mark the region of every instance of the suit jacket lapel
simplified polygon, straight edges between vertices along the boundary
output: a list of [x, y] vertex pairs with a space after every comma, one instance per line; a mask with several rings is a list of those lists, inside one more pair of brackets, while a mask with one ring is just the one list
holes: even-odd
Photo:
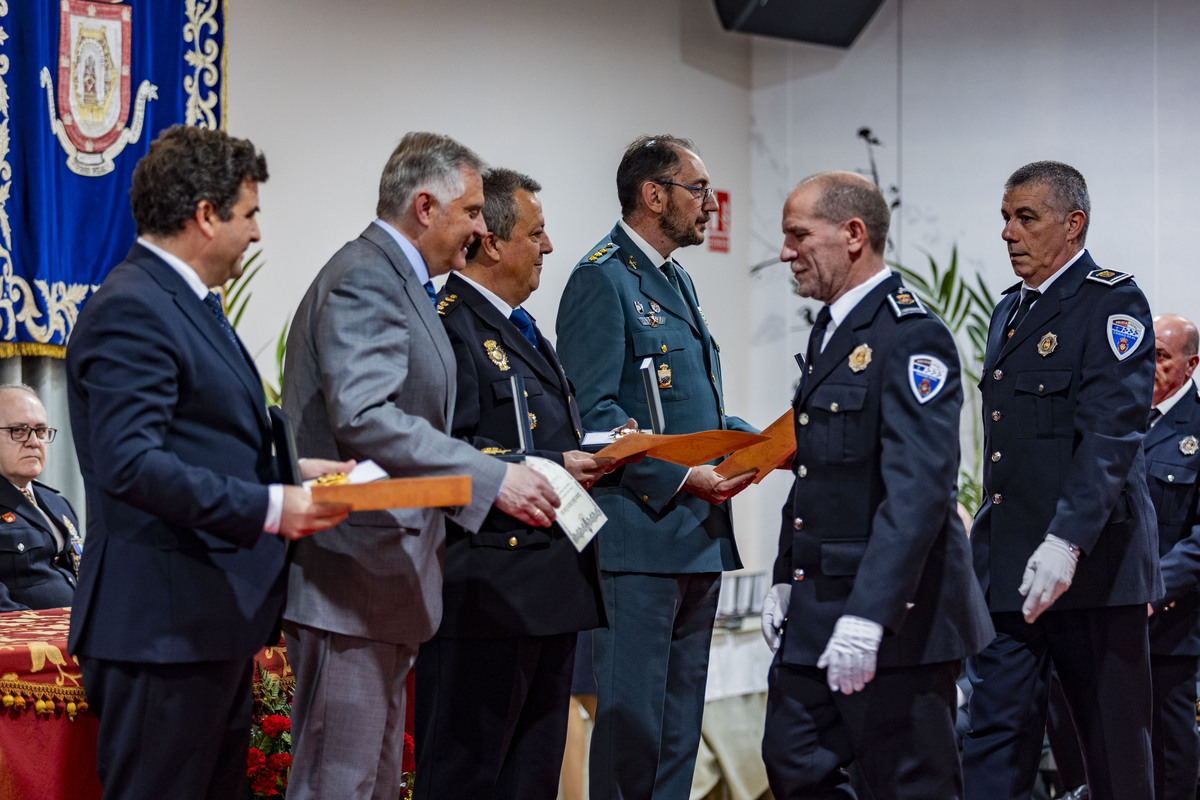
[[256, 415], [263, 430], [269, 435], [270, 427], [261, 379], [249, 355], [240, 344], [236, 347], [229, 339], [218, 321], [179, 274], [155, 254], [135, 243], [127, 259], [137, 263], [171, 296], [177, 308], [237, 376], [241, 384], [255, 401]]
[[999, 359], [1005, 335], [1006, 322], [1012, 315], [1016, 306], [1019, 302], [1020, 295], [1018, 291], [1020, 283], [1005, 290], [1005, 296], [998, 302], [993, 314], [988, 336], [984, 365], [984, 376], [980, 376], [981, 381], [987, 373], [991, 371]]
[[447, 292], [458, 293], [463, 301], [489, 326], [496, 329], [506, 348], [513, 352], [542, 377], [544, 381], [554, 385], [558, 384], [558, 376], [541, 352], [534, 348], [510, 319], [504, 317], [495, 305], [470, 284], [455, 274], [451, 274], [446, 283]]
[[[680, 293], [672, 285], [660, 269], [654, 267], [649, 257], [635, 244], [618, 224], [614, 229], [611, 237], [621, 250], [621, 256], [624, 266], [639, 279], [639, 290], [647, 297], [655, 301], [665, 310], [682, 320], [694, 329], [698, 331], [697, 323]], [[648, 314], [653, 312], [647, 309]]]
[[438, 315], [423, 285], [418, 281], [414, 268], [390, 234], [374, 223], [370, 223], [361, 235], [383, 251], [401, 280], [404, 293], [413, 307], [417, 319], [436, 343], [436, 355], [442, 366], [447, 386], [446, 403], [443, 409], [447, 434], [452, 423], [453, 409], [457, 390], [456, 367], [451, 344]]
[[893, 275], [874, 288], [851, 310], [849, 314], [836, 328], [820, 355], [814, 358], [815, 363], [813, 372], [804, 374], [801, 385], [801, 400], [807, 399], [813, 390], [818, 385], [847, 358], [856, 347], [863, 343], [856, 332], [857, 329], [868, 326], [878, 312], [887, 295], [900, 285], [900, 279]]
[[1148, 450], [1162, 442], [1172, 439], [1182, 439], [1193, 422], [1192, 417], [1198, 403], [1194, 395], [1195, 387], [1189, 396], [1182, 397], [1147, 433], [1143, 441], [1143, 448]]

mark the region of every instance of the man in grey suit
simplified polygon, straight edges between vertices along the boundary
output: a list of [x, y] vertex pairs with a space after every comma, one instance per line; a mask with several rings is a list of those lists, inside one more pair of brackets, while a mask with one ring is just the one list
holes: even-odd
[[[700, 734], [710, 642], [722, 571], [740, 567], [727, 500], [750, 483], [750, 474], [726, 481], [708, 464], [689, 469], [653, 458], [618, 469], [596, 483], [593, 494], [609, 520], [596, 538], [609, 627], [595, 633], [595, 663], [599, 692], [590, 763], [590, 793], [593, 798], [688, 798]], [[575, 386], [585, 429], [613, 429], [634, 417], [644, 429], [650, 426], [639, 366], [652, 356], [668, 434], [720, 429], [755, 430], [745, 422], [724, 412], [718, 347], [701, 312], [692, 280], [670, 257], [677, 248], [703, 243], [706, 223], [717, 208], [705, 166], [689, 141], [669, 136], [641, 137], [629, 145], [616, 173], [623, 219], [575, 268], [564, 291], [557, 320], [559, 356]]]
[[406, 678], [420, 644], [434, 634], [441, 619], [444, 513], [467, 531], [477, 531], [493, 505], [532, 526], [549, 526], [559, 501], [548, 482], [529, 467], [499, 461], [449, 436], [456, 391], [456, 358], [433, 304], [431, 277], [464, 267], [467, 247], [485, 232], [480, 158], [448, 136], [412, 132], [403, 138], [383, 170], [376, 220], [328, 261], [301, 302], [289, 334], [283, 393], [285, 410], [297, 424], [297, 446], [314, 454], [344, 453], [357, 460], [372, 459], [393, 477], [469, 474], [473, 480], [471, 504], [450, 510], [418, 509], [355, 512], [345, 523], [293, 550], [284, 631], [297, 680], [292, 719], [294, 749], [289, 795], [294, 798], [397, 798], [400, 793]]

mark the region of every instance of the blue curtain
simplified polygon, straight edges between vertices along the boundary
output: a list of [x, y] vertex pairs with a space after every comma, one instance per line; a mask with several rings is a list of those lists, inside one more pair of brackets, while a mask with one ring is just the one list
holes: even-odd
[[121, 261], [136, 236], [127, 196], [134, 166], [160, 131], [176, 123], [218, 128], [224, 124], [224, 0], [128, 0], [122, 3], [65, 0], [0, 0], [0, 356], [41, 355], [60, 357], [80, 308], [112, 267]]

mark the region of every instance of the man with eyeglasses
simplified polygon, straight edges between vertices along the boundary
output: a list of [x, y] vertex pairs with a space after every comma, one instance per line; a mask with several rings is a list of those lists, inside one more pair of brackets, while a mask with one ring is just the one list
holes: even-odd
[[[596, 539], [609, 628], [595, 631], [595, 663], [598, 703], [591, 747], [590, 793], [593, 798], [688, 798], [700, 734], [710, 642], [722, 571], [740, 568], [727, 500], [749, 484], [750, 474], [726, 481], [710, 464], [688, 469], [651, 458], [622, 467], [596, 482], [593, 492], [609, 520]], [[709, 331], [692, 280], [670, 257], [676, 249], [703, 243], [709, 216], [718, 209], [705, 165], [689, 140], [666, 135], [639, 137], [628, 146], [616, 173], [622, 217], [613, 230], [582, 258], [569, 279], [560, 304], [557, 322], [559, 356], [574, 385], [584, 425], [589, 430], [615, 429], [634, 417], [642, 429], [651, 427], [639, 366], [651, 356], [661, 396], [666, 433], [677, 434], [724, 428], [754, 431], [744, 420], [724, 414], [719, 348]]]
[[24, 384], [0, 385], [0, 432], [0, 457], [0, 519], [0, 612], [70, 606], [74, 593], [81, 541], [77, 531], [77, 517], [69, 502], [54, 490], [36, 480], [44, 469], [48, 444], [53, 441], [56, 429], [47, 427], [47, 414], [36, 392]]

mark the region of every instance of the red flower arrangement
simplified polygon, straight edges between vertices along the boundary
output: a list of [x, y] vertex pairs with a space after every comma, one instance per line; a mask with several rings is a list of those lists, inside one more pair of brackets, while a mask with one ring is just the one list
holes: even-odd
[[[291, 737], [290, 728], [291, 698], [278, 677], [270, 673], [256, 660], [260, 696], [255, 702], [247, 764], [250, 800], [265, 798], [286, 798], [291, 765]], [[400, 800], [412, 800], [413, 772], [404, 772], [402, 776], [402, 792]], [[404, 754], [411, 759], [415, 749], [412, 737], [406, 732], [404, 736]]]

